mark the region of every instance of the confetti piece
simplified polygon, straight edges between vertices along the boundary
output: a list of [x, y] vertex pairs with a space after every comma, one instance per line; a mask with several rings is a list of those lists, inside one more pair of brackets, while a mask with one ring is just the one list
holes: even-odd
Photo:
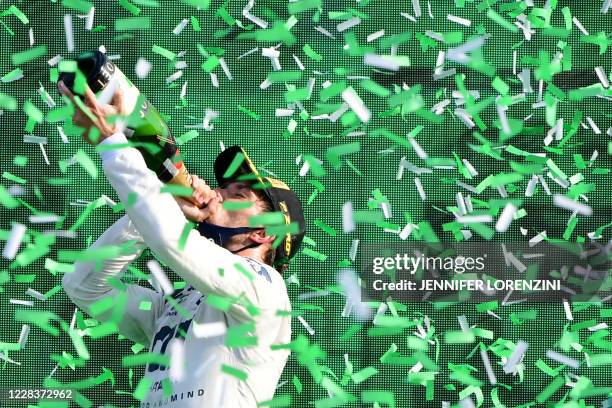
[[470, 20], [456, 16], [452, 15], [453, 14], [448, 14], [447, 17], [448, 20], [465, 26], [470, 27], [471, 25], [472, 24]]
[[553, 202], [555, 206], [568, 210], [575, 212], [582, 215], [588, 216], [592, 216], [592, 209], [590, 206], [580, 203], [560, 194], [555, 194], [553, 198]]
[[224, 322], [220, 322], [202, 323], [193, 322], [193, 332], [196, 338], [210, 338], [220, 336], [226, 334], [227, 328]]
[[92, 159], [80, 148], [74, 156], [74, 160], [81, 165], [90, 176], [95, 180], [98, 176], [98, 171], [96, 166]]
[[3, 249], [2, 256], [8, 259], [14, 259], [20, 246], [23, 239], [26, 231], [26, 227], [22, 224], [14, 223], [12, 227], [10, 235]]
[[165, 273], [157, 261], [153, 260], [149, 260], [147, 263], [147, 266], [156, 282], [160, 287], [166, 295], [171, 295], [174, 291], [173, 287], [167, 277]]
[[518, 27], [509, 22], [501, 16], [491, 8], [490, 7], [487, 11], [487, 17], [489, 18], [496, 23], [507, 30], [513, 32], [518, 32]]
[[73, 9], [77, 11], [79, 11], [83, 13], [88, 13], [89, 11], [93, 6], [93, 4], [87, 1], [81, 0], [62, 0], [62, 6]]
[[174, 61], [176, 58], [176, 54], [162, 47], [155, 45], [153, 45], [152, 50], [153, 52], [162, 56], [170, 60], [170, 61]]
[[314, 335], [315, 333], [315, 332], [310, 325], [302, 316], [298, 316], [298, 319], [299, 321], [304, 327], [310, 335]]
[[13, 65], [21, 65], [25, 63], [29, 62], [42, 56], [47, 53], [47, 45], [42, 45], [11, 55], [11, 58]]
[[12, 111], [16, 110], [17, 108], [17, 101], [12, 97], [8, 95], [4, 94], [0, 92], [0, 108], [5, 109]]
[[515, 372], [517, 364], [521, 361], [528, 347], [528, 343], [521, 340], [516, 345], [513, 350], [506, 363], [503, 367], [504, 372], [507, 374]]
[[144, 16], [142, 17], [131, 17], [119, 19], [115, 19], [115, 31], [145, 30], [150, 30], [151, 26], [150, 16]]
[[551, 350], [546, 351], [546, 356], [551, 359], [560, 363], [576, 369], [579, 368], [580, 365], [578, 361]]
[[518, 209], [511, 203], [508, 203], [504, 208], [496, 224], [495, 228], [497, 232], [506, 232], [509, 227]]
[[228, 374], [236, 378], [241, 381], [245, 381], [248, 377], [247, 373], [234, 367], [229, 366], [222, 363], [221, 368], [221, 372]]

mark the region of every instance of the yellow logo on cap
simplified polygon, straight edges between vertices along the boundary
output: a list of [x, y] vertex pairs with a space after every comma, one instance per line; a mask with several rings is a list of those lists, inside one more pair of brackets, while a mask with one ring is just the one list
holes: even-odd
[[[290, 224], [290, 218], [288, 214], [288, 207], [287, 207], [285, 202], [280, 200], [279, 205], [282, 211], [285, 221], [286, 225]], [[292, 234], [288, 233], [286, 235], [284, 249], [287, 255], [289, 255], [291, 251], [291, 235]]]

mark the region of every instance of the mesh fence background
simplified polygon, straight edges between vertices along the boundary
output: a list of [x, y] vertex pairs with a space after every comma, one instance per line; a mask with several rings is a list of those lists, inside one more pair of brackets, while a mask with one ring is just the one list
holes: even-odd
[[[293, 306], [316, 331], [312, 337], [294, 317], [293, 337], [304, 336], [325, 351], [325, 375], [340, 385], [345, 368], [344, 354], [348, 356], [355, 372], [372, 365], [380, 372], [359, 385], [349, 381], [343, 388], [357, 398], [344, 406], [373, 406], [362, 401], [362, 391], [392, 391], [398, 408], [440, 406], [444, 400], [455, 404], [466, 385], [449, 378], [449, 364], [469, 364], [479, 370], [472, 375], [481, 380], [485, 406], [493, 406], [491, 391], [497, 387], [501, 401], [509, 407], [528, 403], [553, 380], [534, 365], [541, 358], [554, 367], [558, 364], [545, 358], [545, 351], [553, 348], [568, 323], [562, 305], [536, 304], [506, 306], [496, 311], [500, 320], [465, 305], [439, 309], [429, 303], [407, 304], [399, 315], [422, 322], [426, 314], [435, 327], [437, 343], [426, 353], [439, 364], [432, 399], [427, 400], [426, 387], [406, 383], [410, 366], [381, 364], [379, 358], [395, 343], [403, 356], [413, 355], [406, 340], [413, 327], [394, 335], [371, 335], [372, 324], [341, 317], [346, 298], [339, 293], [336, 278], [340, 263], [347, 260], [352, 242], [399, 243], [397, 234], [385, 232], [386, 225], [362, 222], [354, 233], [342, 233], [342, 205], [350, 200], [356, 210], [366, 210], [376, 188], [389, 199], [393, 217], [384, 221], [401, 228], [408, 222], [427, 221], [442, 240], [454, 239], [442, 226], [455, 219], [447, 207], [455, 205], [456, 192], [470, 193], [456, 186], [456, 179], [475, 185], [490, 174], [513, 172], [508, 160], [526, 163], [524, 159], [504, 153], [505, 160], [495, 160], [469, 147], [480, 144], [467, 127], [447, 109], [442, 123], [433, 123], [413, 113], [389, 115], [387, 99], [369, 94], [358, 85], [364, 75], [393, 91], [395, 86], [421, 84], [425, 110], [447, 97], [457, 89], [454, 76], [435, 82], [432, 78], [438, 52], [459, 45], [417, 38], [428, 30], [440, 33], [463, 32], [462, 43], [478, 33], [491, 34], [482, 49], [483, 57], [509, 85], [511, 96], [523, 91], [513, 70], [513, 48], [517, 51], [518, 69], [535, 68], [524, 59], [546, 51], [551, 59], [565, 42], [571, 49], [571, 69], [557, 74], [551, 82], [565, 92], [599, 82], [594, 69], [601, 65], [608, 76], [611, 69], [609, 50], [602, 54], [574, 25], [566, 37], [538, 29], [530, 41], [499, 26], [486, 16], [487, 5], [483, 2], [431, 1], [431, 19], [427, 2], [421, 1], [422, 16], [415, 23], [400, 14], [415, 14], [411, 2], [380, 1], [323, 1], [321, 13], [314, 9], [296, 15], [295, 44], [279, 46], [282, 70], [298, 70], [293, 53], [306, 65], [300, 80], [292, 82], [298, 89], [306, 86], [310, 77], [316, 80], [311, 98], [301, 102], [311, 117], [305, 120], [293, 115], [298, 124], [293, 135], [286, 134], [289, 118], [275, 116], [275, 108], [287, 108], [285, 84], [274, 84], [264, 91], [259, 86], [273, 69], [269, 59], [261, 56], [261, 48], [280, 44], [239, 38], [240, 33], [259, 29], [241, 15], [245, 2], [214, 2], [206, 11], [175, 1], [132, 1], [151, 22], [150, 29], [115, 32], [115, 19], [133, 16], [116, 1], [95, 1], [95, 30], [86, 32], [79, 12], [53, 1], [0, 1], [0, 10], [14, 4], [30, 18], [27, 26], [11, 15], [3, 16], [0, 32], [0, 75], [14, 70], [11, 55], [29, 48], [28, 28], [33, 28], [35, 45], [46, 44], [46, 55], [21, 66], [23, 79], [0, 84], [0, 92], [18, 99], [18, 110], [0, 115], [2, 130], [0, 169], [25, 179], [19, 208], [1, 210], [2, 238], [7, 238], [13, 221], [26, 224], [32, 236], [52, 227], [27, 223], [33, 209], [67, 216], [58, 229], [66, 229], [76, 221], [85, 207], [74, 204], [79, 200], [96, 200], [102, 193], [117, 201], [117, 196], [104, 178], [96, 153], [66, 126], [70, 144], [62, 143], [57, 127], [63, 123], [39, 123], [31, 134], [48, 138], [44, 147], [50, 163], [46, 165], [39, 145], [23, 142], [27, 119], [21, 108], [27, 99], [44, 112], [50, 111], [36, 92], [41, 84], [61, 104], [47, 60], [58, 54], [68, 59], [83, 51], [105, 45], [108, 54], [121, 57], [114, 61], [159, 110], [170, 117], [169, 126], [176, 137], [202, 122], [207, 108], [220, 112], [211, 132], [199, 129], [199, 136], [181, 148], [189, 170], [212, 182], [212, 162], [220, 150], [220, 143], [243, 145], [260, 169], [287, 181], [304, 203], [308, 235], [317, 245], [311, 248], [328, 256], [324, 263], [299, 252], [286, 276], [298, 277], [300, 284], [287, 284]], [[567, 128], [578, 111], [594, 120], [603, 133], [582, 126], [562, 151], [546, 153], [569, 175], [581, 172], [595, 188], [587, 194], [594, 216], [581, 218], [571, 239], [582, 237], [611, 221], [609, 155], [610, 101], [599, 97], [571, 100], [567, 95], [558, 105], [557, 117], [563, 117]], [[17, 342], [22, 324], [13, 320], [15, 310], [25, 307], [10, 303], [8, 299], [31, 299], [23, 293], [30, 287], [44, 293], [59, 285], [62, 277], [45, 270], [45, 258], [57, 259], [57, 250], [82, 250], [119, 217], [107, 205], [94, 211], [71, 238], [58, 237], [50, 252], [25, 267], [13, 267], [7, 259], [0, 260], [0, 270], [8, 271], [12, 280], [1, 285], [0, 303], [1, 342]], [[100, 375], [103, 368], [111, 370], [116, 380], [80, 391], [96, 406], [105, 404], [123, 407], [138, 404], [130, 395], [144, 370], [122, 368], [121, 357], [132, 353], [130, 341], [111, 335], [95, 341], [84, 338], [92, 357], [84, 366], [58, 368], [52, 376], [63, 383]], [[523, 379], [504, 374], [494, 362], [501, 386], [489, 385], [478, 353], [467, 357], [477, 343], [462, 345], [444, 344], [443, 333], [458, 329], [457, 315], [466, 315], [470, 324], [494, 331], [495, 339], [529, 342]], [[57, 365], [51, 356], [76, 353], [66, 332], [53, 336], [33, 326], [25, 349], [6, 354], [20, 365], [1, 362], [0, 384], [3, 388], [38, 387]], [[487, 129], [478, 131], [496, 146], [511, 144], [527, 151], [544, 152], [542, 140], [548, 130], [544, 108], [534, 109], [538, 85], [532, 74], [533, 94], [508, 109], [508, 116], [525, 122], [522, 132], [500, 143], [496, 109], [491, 105], [480, 113]], [[428, 197], [421, 201], [410, 171], [395, 179], [401, 157], [428, 168], [412, 149], [368, 133], [382, 126], [402, 137], [420, 124], [425, 126], [416, 138], [430, 157], [453, 159], [452, 153], [470, 161], [480, 174], [473, 180], [464, 180], [455, 169], [437, 169], [420, 177]], [[494, 240], [521, 241], [545, 229], [550, 237], [562, 237], [571, 213], [552, 205], [552, 200], [539, 185], [537, 194], [523, 203], [527, 216], [514, 222], [508, 232], [494, 235]], [[326, 80], [352, 85], [373, 114], [371, 122], [313, 120], [311, 116], [335, 111], [343, 103], [338, 94], [325, 102], [320, 99], [321, 86]], [[329, 396], [292, 353], [276, 395], [291, 394], [291, 406], [306, 407]], [[354, 35], [359, 44], [381, 54], [391, 53], [383, 40], [407, 32], [411, 37], [397, 47], [397, 54], [409, 56], [411, 64], [396, 72], [377, 70], [363, 64], [363, 56], [352, 56], [343, 49], [346, 35]], [[575, 2], [557, 0], [550, 23], [554, 28], [566, 27], [561, 9], [567, 6], [593, 37], [600, 33], [609, 42], [610, 14], [601, 14], [601, 1]], [[218, 89], [200, 66], [206, 60], [195, 44], [221, 50], [234, 79], [230, 81], [217, 66]], [[493, 77], [448, 61], [445, 66], [466, 74], [466, 87], [481, 92], [481, 99], [498, 93], [490, 87]], [[33, 309], [51, 311], [69, 323], [75, 307], [61, 290], [44, 302], [36, 301]], [[57, 162], [68, 159], [79, 149], [84, 149], [94, 160], [101, 176], [94, 180], [77, 164], [62, 173]], [[288, 20], [287, 2], [258, 1], [251, 13], [270, 22]], [[174, 63], [151, 51], [154, 44], [176, 52], [186, 50], [184, 76], [169, 85], [164, 80], [175, 72]], [[295, 158], [306, 153], [325, 161], [326, 177], [299, 176]], [[611, 386], [611, 366], [587, 367], [584, 362], [579, 370], [565, 370], [588, 378], [598, 387]], [[360, 151], [347, 157], [336, 170], [325, 159], [328, 147], [360, 141]], [[328, 13], [342, 11], [362, 16], [361, 24], [342, 33], [335, 28], [340, 21]], [[574, 311], [575, 322], [604, 322], [597, 306]], [[63, 15], [72, 14], [76, 52], [67, 52]], [[537, 319], [512, 325], [509, 315], [532, 308], [538, 309]], [[154, 65], [146, 79], [137, 79], [134, 68], [140, 56]], [[171, 32], [183, 18], [197, 17], [201, 32], [188, 25], [179, 36]], [[528, 178], [507, 187], [511, 198], [523, 198]], [[600, 156], [585, 170], [576, 169], [576, 153], [587, 161], [596, 149]], [[221, 6], [246, 27], [229, 26], [217, 12]], [[590, 354], [607, 352], [585, 343], [591, 332], [580, 330], [580, 340]], [[472, 20], [472, 27], [463, 27], [446, 19], [448, 13]], [[501, 197], [493, 187], [474, 197], [485, 202]], [[330, 294], [300, 301], [299, 294], [327, 288]], [[528, 2], [487, 2], [510, 20], [503, 8]], [[306, 43], [322, 56], [322, 61], [311, 60], [302, 49]], [[151, 254], [147, 252], [133, 264], [144, 272]], [[560, 401], [572, 388], [562, 387], [548, 401]], [[366, 36], [384, 28], [382, 39], [367, 43]], [[36, 275], [31, 283], [16, 283], [16, 275]], [[178, 95], [187, 80], [186, 106], [182, 106]], [[257, 121], [238, 109], [239, 105], [261, 115]], [[29, 158], [26, 167], [13, 163], [17, 154]], [[598, 407], [607, 396], [598, 395], [586, 401]], [[329, 234], [315, 224], [320, 221], [339, 233]], [[4, 177], [1, 183], [7, 188], [20, 184]], [[336, 37], [330, 38], [315, 29], [319, 25]], [[554, 193], [564, 190], [547, 178]], [[303, 387], [299, 393], [293, 382], [297, 376]], [[356, 326], [360, 329], [352, 336], [342, 336]], [[584, 355], [575, 351], [567, 354], [582, 360]], [[326, 189], [318, 191], [313, 180], [321, 182]], [[350, 136], [350, 131], [365, 131], [364, 135]], [[257, 46], [259, 51], [237, 58]], [[545, 7], [544, 1], [534, 1], [536, 7]], [[165, 270], [175, 282], [181, 278]]]

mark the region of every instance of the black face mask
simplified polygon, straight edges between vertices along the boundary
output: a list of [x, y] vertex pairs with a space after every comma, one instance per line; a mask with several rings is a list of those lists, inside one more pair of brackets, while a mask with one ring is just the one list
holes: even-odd
[[[197, 229], [201, 235], [211, 240], [220, 246], [225, 247], [226, 245], [234, 235], [261, 229], [263, 228], [247, 227], [226, 227], [213, 224], [204, 221], [198, 224]], [[233, 253], [237, 253], [249, 248], [256, 247], [262, 244], [254, 242], [237, 250], [231, 251]]]

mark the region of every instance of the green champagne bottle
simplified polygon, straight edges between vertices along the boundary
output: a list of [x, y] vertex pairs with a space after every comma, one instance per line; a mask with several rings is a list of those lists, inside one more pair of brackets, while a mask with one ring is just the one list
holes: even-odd
[[[76, 58], [78, 69], [82, 73], [87, 84], [96, 95], [97, 103], [104, 104], [109, 103], [117, 88], [122, 91], [124, 105], [127, 110], [129, 119], [124, 132], [127, 138], [132, 142], [136, 143], [135, 147], [141, 152], [148, 167], [155, 172], [162, 182], [192, 187], [192, 178], [180, 157], [180, 152], [169, 128], [155, 107], [145, 98], [141, 95], [139, 90], [105, 54], [97, 50], [84, 52]], [[83, 78], [72, 72], [63, 72], [59, 78], [73, 93], [82, 95], [75, 83]], [[191, 201], [195, 203], [192, 197], [187, 197]], [[138, 114], [134, 113], [138, 108]]]

